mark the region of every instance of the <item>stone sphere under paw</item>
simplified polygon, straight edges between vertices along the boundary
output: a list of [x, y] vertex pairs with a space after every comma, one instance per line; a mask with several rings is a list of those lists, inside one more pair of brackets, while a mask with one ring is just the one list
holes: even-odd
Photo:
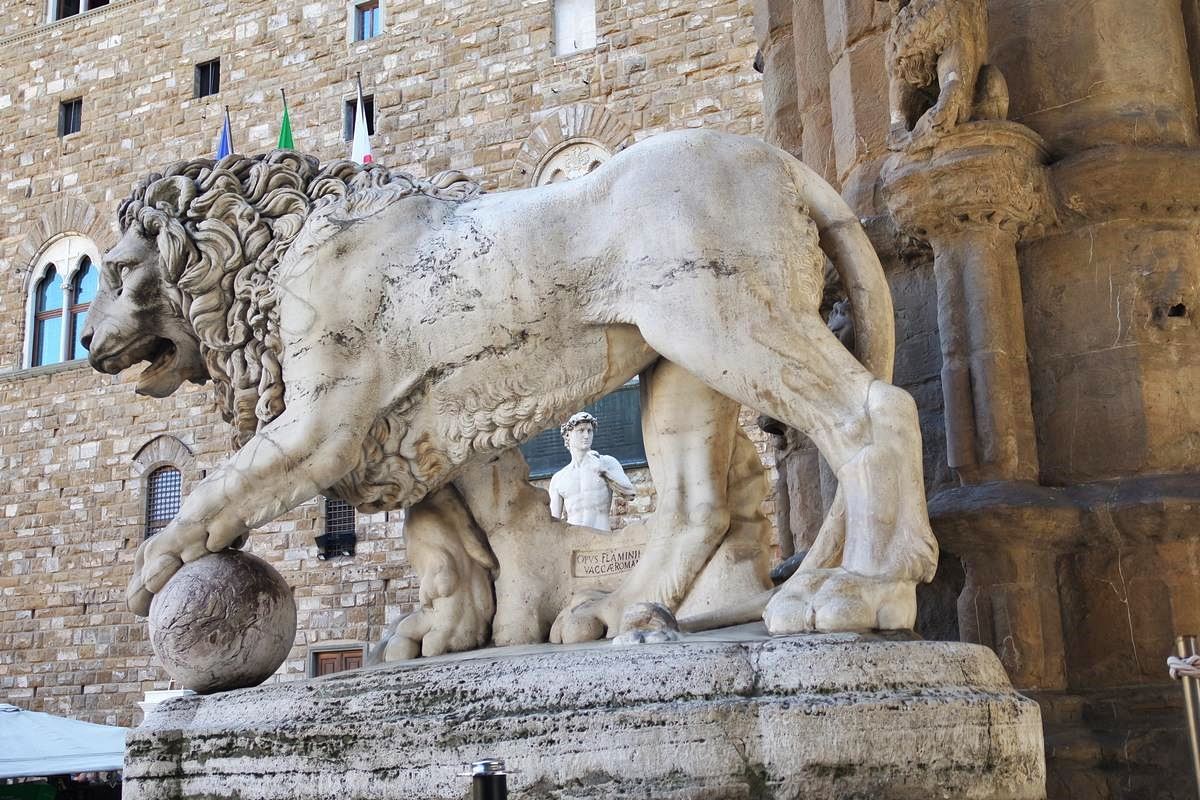
[[256, 556], [230, 549], [186, 563], [155, 596], [150, 608], [149, 625], [152, 648], [177, 684], [202, 694], [257, 685], [274, 673], [287, 656], [294, 640], [296, 629], [296, 610], [291, 588], [275, 569]]

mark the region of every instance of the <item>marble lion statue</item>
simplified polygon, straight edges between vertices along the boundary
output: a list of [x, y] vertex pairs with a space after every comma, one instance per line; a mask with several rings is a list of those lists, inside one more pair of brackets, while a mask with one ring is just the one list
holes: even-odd
[[[376, 165], [328, 164], [288, 151], [185, 162], [145, 178], [119, 208], [121, 238], [103, 259], [101, 285], [82, 334], [93, 368], [112, 375], [145, 360], [136, 391], [164, 398], [185, 382], [214, 381], [219, 409], [233, 426], [236, 452], [189, 493], [171, 525], [139, 546], [126, 602], [140, 616], [183, 563], [236, 544], [254, 529], [323, 492], [370, 512], [401, 508], [460, 522], [443, 546], [424, 550], [451, 595], [462, 584], [486, 606], [487, 537], [460, 531], [505, 513], [480, 467], [641, 373], [646, 404], [643, 423], [659, 500], [650, 551], [616, 591], [562, 610], [550, 633], [554, 641], [580, 641], [617, 633], [626, 607], [644, 601], [673, 610], [730, 528], [729, 474], [736, 468], [739, 403], [803, 431], [815, 441], [841, 481], [838, 496], [807, 562], [759, 611], [772, 633], [912, 627], [916, 582], [931, 580], [938, 556], [926, 513], [916, 407], [909, 394], [891, 385], [894, 336], [891, 299], [880, 264], [857, 219], [835, 190], [792, 156], [759, 141], [705, 130], [659, 135], [629, 148], [586, 177], [550, 186], [488, 195], [453, 172], [423, 182]], [[818, 314], [826, 257], [833, 259], [852, 301], [859, 360], [839, 343]], [[461, 631], [441, 631], [440, 651], [485, 644], [486, 620]]]
[[986, 63], [988, 22], [986, 0], [887, 0], [895, 16], [885, 44], [886, 67], [889, 78], [889, 148], [900, 149], [949, 132], [956, 126], [974, 119], [1003, 119], [1007, 117], [1008, 97], [1006, 82], [1000, 70]]

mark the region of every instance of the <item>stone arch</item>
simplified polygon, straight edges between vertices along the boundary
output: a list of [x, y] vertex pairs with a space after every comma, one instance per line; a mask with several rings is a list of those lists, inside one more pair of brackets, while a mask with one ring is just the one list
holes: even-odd
[[585, 161], [593, 159], [601, 154], [606, 158], [627, 146], [632, 138], [632, 129], [624, 119], [600, 105], [589, 103], [579, 103], [556, 109], [543, 119], [526, 139], [516, 157], [510, 177], [513, 186], [537, 185], [547, 166], [558, 160], [579, 154], [586, 155]]
[[[131, 469], [133, 476], [134, 496], [139, 506], [138, 529], [147, 535], [151, 534], [148, 501], [152, 476], [163, 467], [171, 467], [179, 471], [179, 493], [181, 497], [186, 495], [186, 487], [201, 477], [196, 468], [193, 452], [184, 442], [172, 435], [163, 434], [152, 439], [142, 446], [132, 458]], [[134, 540], [141, 541], [141, 535]]]
[[142, 446], [132, 458], [132, 470], [134, 477], [142, 477], [160, 466], [169, 465], [176, 466], [182, 471], [191, 466], [194, 456], [192, 450], [181, 440], [171, 435], [163, 434], [152, 439]]
[[27, 226], [27, 233], [18, 245], [19, 263], [23, 263], [23, 291], [28, 296], [34, 271], [42, 254], [59, 238], [73, 234], [84, 236], [95, 242], [101, 242], [112, 233], [102, 222], [96, 208], [84, 198], [79, 196], [68, 196], [55, 201]]

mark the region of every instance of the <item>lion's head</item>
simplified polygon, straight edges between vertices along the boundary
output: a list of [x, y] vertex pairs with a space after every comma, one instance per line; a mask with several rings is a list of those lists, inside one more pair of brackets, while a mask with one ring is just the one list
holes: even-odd
[[100, 289], [88, 313], [83, 339], [93, 368], [111, 375], [144, 360], [151, 362], [138, 379], [137, 392], [158, 397], [168, 396], [186, 381], [214, 380], [218, 410], [235, 426], [234, 447], [239, 447], [284, 410], [284, 383], [272, 273], [314, 211], [346, 197], [367, 209], [417, 192], [462, 201], [480, 190], [459, 173], [441, 173], [426, 183], [374, 164], [363, 166], [342, 159], [322, 167], [315, 158], [284, 149], [251, 157], [229, 155], [219, 161], [204, 158], [175, 164], [164, 173], [146, 176], [117, 210], [123, 238], [103, 258]]
[[81, 343], [89, 350], [89, 362], [98, 371], [113, 374], [142, 361], [151, 362], [137, 379], [136, 392], [163, 398], [172, 393], [186, 380], [201, 384], [209, 378], [196, 333], [182, 312], [178, 291], [170, 292], [162, 279], [160, 256], [154, 240], [146, 236], [140, 227], [127, 229], [118, 244], [104, 255], [99, 290], [90, 307]]

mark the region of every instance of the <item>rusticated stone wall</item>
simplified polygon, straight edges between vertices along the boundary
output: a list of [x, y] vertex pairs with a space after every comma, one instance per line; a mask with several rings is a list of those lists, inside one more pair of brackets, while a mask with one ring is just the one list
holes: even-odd
[[[749, 1], [610, 0], [597, 3], [598, 47], [565, 57], [553, 56], [551, 0], [384, 0], [383, 35], [358, 44], [348, 41], [348, 4], [324, 0], [302, 3], [118, 0], [96, 11], [47, 25], [43, 0], [8, 2], [0, 29], [0, 697], [25, 707], [103, 723], [132, 724], [140, 718], [134, 705], [146, 690], [168, 686], [151, 653], [143, 622], [124, 611], [123, 592], [143, 529], [143, 490], [134, 456], [164, 434], [192, 454], [184, 468], [184, 492], [226, 456], [227, 430], [214, 416], [207, 388], [187, 387], [166, 401], [135, 397], [130, 382], [95, 374], [82, 362], [29, 370], [21, 369], [28, 281], [39, 250], [56, 234], [81, 232], [103, 248], [113, 243], [116, 205], [141, 174], [181, 158], [212, 154], [224, 105], [229, 107], [236, 150], [254, 153], [274, 146], [280, 114], [279, 88], [287, 89], [297, 147], [327, 160], [349, 155], [342, 131], [343, 101], [352, 98], [356, 71], [376, 103], [375, 160], [425, 176], [446, 168], [461, 169], [493, 191], [521, 187], [532, 178], [518, 166], [536, 131], [594, 135], [610, 150], [670, 128], [710, 126], [753, 135], [761, 126], [761, 80], [751, 67], [755, 51]], [[280, 679], [304, 676], [309, 647], [339, 641], [359, 643], [376, 639], [388, 620], [415, 601], [398, 513], [359, 518], [357, 556], [320, 562], [312, 540], [321, 527], [321, 506], [313, 501], [252, 537], [248, 549], [275, 564], [296, 591], [300, 632]], [[193, 65], [220, 57], [222, 90], [214, 97], [193, 99]], [[59, 102], [83, 97], [82, 131], [64, 138], [55, 135]], [[644, 495], [628, 511], [639, 515], [653, 506]]]

